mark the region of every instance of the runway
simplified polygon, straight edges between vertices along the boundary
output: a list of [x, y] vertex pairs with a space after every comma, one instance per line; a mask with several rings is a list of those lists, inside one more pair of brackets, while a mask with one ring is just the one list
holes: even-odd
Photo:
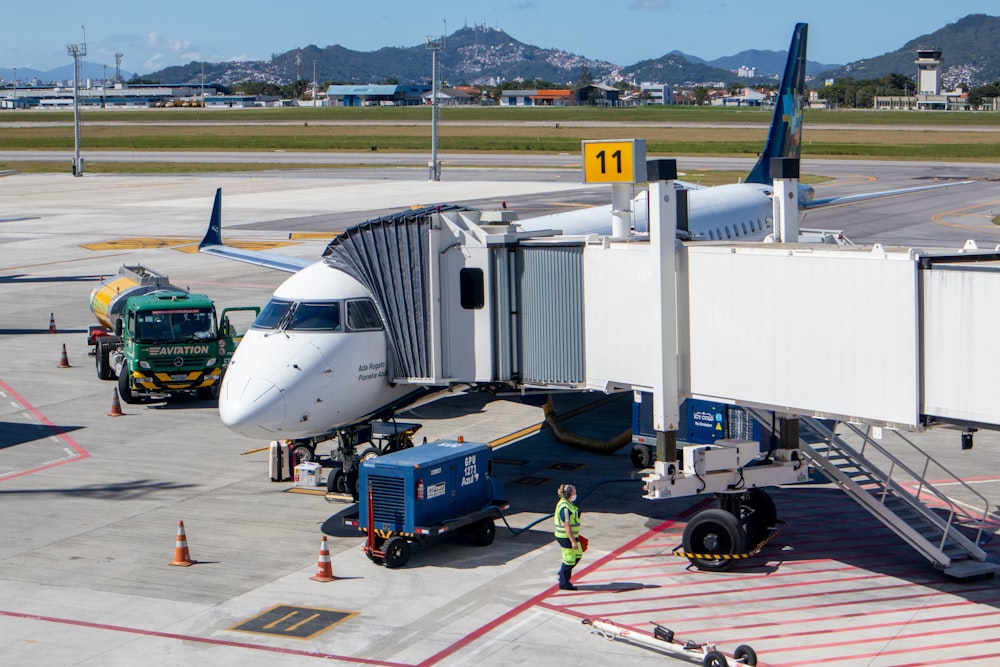
[[[489, 441], [526, 428], [530, 434], [498, 450], [497, 470], [512, 504], [507, 523], [520, 534], [500, 528], [495, 544], [483, 549], [456, 542], [416, 550], [407, 568], [388, 570], [369, 563], [360, 550], [361, 536], [341, 524], [350, 507], [267, 480], [265, 453], [242, 454], [266, 444], [234, 436], [219, 423], [216, 405], [194, 399], [126, 406], [124, 417], [108, 416], [113, 384], [98, 380], [85, 343], [90, 289], [124, 263], [141, 263], [168, 274], [174, 283], [210, 293], [220, 306], [261, 305], [286, 275], [188, 252], [204, 231], [216, 187], [223, 187], [223, 232], [232, 241], [289, 243], [290, 232], [321, 234], [275, 248], [274, 252], [317, 259], [331, 234], [383, 211], [419, 204], [466, 203], [544, 213], [608, 201], [607, 190], [583, 185], [571, 167], [554, 162], [498, 169], [473, 162], [445, 169], [443, 182], [426, 181], [426, 163], [406, 168], [374, 167], [350, 178], [340, 170], [187, 176], [12, 175], [0, 179], [0, 338], [5, 350], [0, 372], [0, 531], [0, 631], [4, 663], [23, 665], [131, 665], [135, 664], [300, 665], [310, 661], [397, 666], [546, 664], [692, 664], [592, 634], [580, 619], [601, 616], [649, 633], [651, 620], [674, 628], [680, 638], [717, 642], [725, 652], [749, 643], [769, 667], [826, 663], [844, 666], [995, 665], [1000, 641], [1000, 588], [994, 580], [956, 581], [943, 577], [837, 491], [822, 483], [776, 490], [774, 496], [788, 527], [760, 556], [726, 573], [699, 572], [671, 553], [687, 520], [704, 499], [644, 501], [625, 448], [611, 457], [582, 452], [554, 442], [536, 401], [459, 393], [402, 416], [425, 424], [419, 435]], [[805, 161], [803, 171], [834, 177], [816, 196], [912, 186], [936, 178], [974, 179], [971, 185], [808, 213], [803, 226], [843, 229], [854, 241], [959, 246], [971, 237], [983, 247], [997, 243], [991, 208], [1000, 203], [1000, 165]], [[990, 557], [1000, 560], [996, 500], [1000, 495], [1000, 436], [981, 430], [973, 450], [961, 451], [956, 430], [919, 435], [920, 444], [992, 499]], [[546, 518], [562, 481], [578, 484], [590, 549], [577, 577], [579, 591], [561, 592], [554, 587], [558, 556]], [[602, 439], [627, 428], [632, 404], [626, 396], [597, 405], [567, 423], [572, 429]], [[288, 622], [260, 631], [245, 626], [282, 605], [327, 619], [309, 638], [296, 638]], [[178, 520], [185, 521], [194, 567], [170, 568]], [[321, 535], [328, 535], [335, 582], [312, 582]], [[681, 170], [709, 165], [743, 169], [745, 160], [681, 160]], [[560, 413], [604, 397], [558, 397]], [[72, 367], [56, 368], [62, 344]], [[47, 333], [51, 314], [58, 333]]]

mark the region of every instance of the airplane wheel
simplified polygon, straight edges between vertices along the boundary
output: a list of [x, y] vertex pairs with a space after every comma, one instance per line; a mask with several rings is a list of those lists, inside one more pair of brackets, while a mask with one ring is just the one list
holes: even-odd
[[734, 652], [734, 659], [738, 661], [742, 660], [743, 664], [750, 666], [754, 666], [757, 665], [757, 656], [754, 650], [749, 645], [739, 645]]
[[358, 460], [359, 464], [367, 460], [378, 457], [380, 455], [378, 450], [374, 447], [365, 447], [358, 455]]
[[298, 463], [304, 463], [313, 461], [314, 457], [314, 453], [312, 447], [304, 443], [294, 444], [294, 442], [291, 451], [294, 460]]
[[746, 535], [746, 544], [750, 547], [755, 547], [768, 535], [769, 529], [775, 526], [777, 521], [777, 513], [774, 501], [764, 490], [754, 488], [748, 491], [740, 504], [740, 516]]
[[703, 663], [704, 667], [728, 667], [728, 662], [723, 654], [717, 651], [708, 651], [703, 658]]
[[385, 543], [382, 550], [385, 554], [384, 559], [384, 565], [388, 568], [392, 569], [402, 567], [408, 562], [411, 551], [410, 545], [406, 538], [396, 536], [388, 539]]
[[326, 485], [327, 485], [327, 493], [346, 493], [346, 482], [344, 473], [342, 469], [338, 468], [328, 473]]
[[130, 371], [127, 363], [123, 363], [121, 372], [118, 377], [118, 392], [121, 400], [128, 404], [134, 404], [138, 402], [138, 397], [134, 394], [130, 385]]
[[701, 570], [722, 571], [728, 569], [733, 562], [729, 559], [718, 559], [711, 556], [726, 556], [743, 552], [745, 540], [744, 530], [739, 521], [733, 514], [721, 509], [708, 509], [694, 516], [685, 528], [683, 534], [683, 548], [686, 553], [695, 555], [687, 556], [692, 563]]

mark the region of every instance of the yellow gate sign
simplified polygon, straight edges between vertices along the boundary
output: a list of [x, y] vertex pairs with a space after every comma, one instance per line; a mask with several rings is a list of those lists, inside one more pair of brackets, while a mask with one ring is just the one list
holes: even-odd
[[630, 139], [632, 140], [588, 141], [582, 142], [582, 151], [584, 183], [633, 183], [646, 181], [646, 148], [644, 139]]

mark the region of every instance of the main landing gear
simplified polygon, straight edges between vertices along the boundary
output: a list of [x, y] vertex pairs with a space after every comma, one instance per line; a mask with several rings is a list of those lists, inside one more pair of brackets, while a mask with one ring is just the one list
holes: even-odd
[[682, 544], [683, 551], [674, 553], [687, 557], [693, 565], [703, 570], [722, 571], [730, 568], [734, 560], [748, 558], [756, 554], [780, 529], [774, 502], [768, 494], [760, 489], [754, 488], [738, 493], [716, 493], [721, 507], [701, 511], [688, 522], [683, 533]]

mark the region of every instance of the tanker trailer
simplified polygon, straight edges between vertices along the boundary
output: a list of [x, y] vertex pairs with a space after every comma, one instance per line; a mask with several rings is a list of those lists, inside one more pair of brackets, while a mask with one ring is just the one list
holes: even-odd
[[167, 276], [142, 266], [121, 266], [118, 274], [105, 280], [90, 295], [90, 308], [99, 323], [88, 328], [88, 344], [92, 346], [98, 378], [117, 381], [121, 399], [128, 403], [136, 403], [142, 395], [169, 394], [194, 391], [201, 399], [209, 399], [215, 396], [225, 368], [239, 340], [227, 314], [234, 311], [250, 310], [259, 313], [258, 307], [237, 307], [223, 310], [220, 326], [214, 304], [207, 295], [190, 293], [171, 284]]

